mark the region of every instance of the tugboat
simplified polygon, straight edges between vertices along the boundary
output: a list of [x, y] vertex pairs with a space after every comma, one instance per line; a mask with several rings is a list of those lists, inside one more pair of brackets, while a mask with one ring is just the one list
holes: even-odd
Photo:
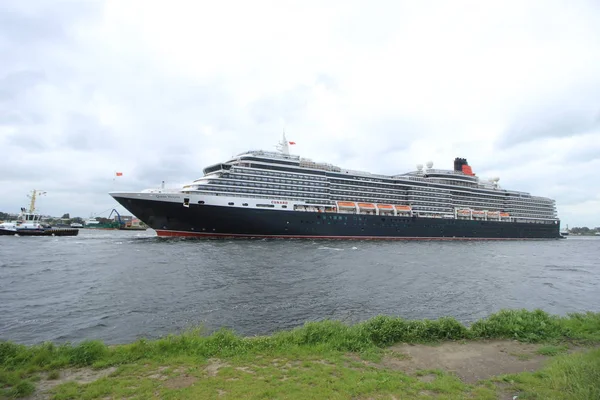
[[16, 220], [0, 224], [0, 235], [25, 236], [74, 236], [78, 235], [79, 230], [74, 228], [56, 228], [42, 223], [42, 216], [35, 212], [35, 203], [37, 195], [46, 194], [44, 192], [33, 190], [32, 194], [30, 195], [31, 201], [29, 209], [21, 208], [20, 213]]

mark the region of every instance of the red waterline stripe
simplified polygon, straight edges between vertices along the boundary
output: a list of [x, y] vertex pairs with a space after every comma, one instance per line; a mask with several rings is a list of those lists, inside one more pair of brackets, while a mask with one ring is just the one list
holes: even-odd
[[536, 240], [555, 239], [553, 238], [490, 238], [468, 237], [401, 237], [379, 236], [335, 236], [313, 235], [263, 235], [241, 234], [211, 233], [190, 232], [184, 231], [156, 230], [158, 236], [163, 237], [185, 237], [208, 238], [262, 238], [285, 239], [326, 239], [349, 240]]

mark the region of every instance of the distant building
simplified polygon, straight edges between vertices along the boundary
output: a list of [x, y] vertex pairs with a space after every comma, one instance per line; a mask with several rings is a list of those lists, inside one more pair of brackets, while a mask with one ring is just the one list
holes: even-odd
[[[134, 217], [129, 215], [121, 215], [120, 218], [121, 221], [125, 223], [130, 222], [134, 219]], [[117, 222], [119, 221], [119, 216], [115, 215], [113, 218], [114, 221]]]

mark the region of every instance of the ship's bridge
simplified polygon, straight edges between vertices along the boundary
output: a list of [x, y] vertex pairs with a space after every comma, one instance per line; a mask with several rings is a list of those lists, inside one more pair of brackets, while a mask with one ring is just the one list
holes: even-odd
[[245, 152], [238, 154], [235, 159], [238, 159], [249, 156], [261, 157], [274, 159], [299, 161], [301, 156], [296, 155], [286, 154], [278, 152], [274, 152], [261, 150], [250, 150]]

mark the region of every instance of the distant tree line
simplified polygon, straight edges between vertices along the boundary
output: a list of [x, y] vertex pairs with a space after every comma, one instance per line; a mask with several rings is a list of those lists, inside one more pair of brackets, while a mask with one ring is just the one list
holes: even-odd
[[[61, 218], [55, 217], [51, 217], [47, 216], [43, 217], [43, 221], [48, 224], [53, 225], [64, 225], [73, 223], [77, 223], [84, 224], [84, 218], [78, 217], [70, 217], [70, 213], [64, 213]], [[15, 220], [18, 216], [18, 214], [10, 213], [0, 212], [0, 221], [4, 221]], [[114, 222], [114, 220], [102, 217], [96, 217], [96, 218], [100, 224], [108, 224]]]
[[569, 229], [570, 233], [574, 234], [587, 235], [594, 235], [598, 232], [600, 232], [600, 227], [591, 228], [585, 227], [575, 227]]

